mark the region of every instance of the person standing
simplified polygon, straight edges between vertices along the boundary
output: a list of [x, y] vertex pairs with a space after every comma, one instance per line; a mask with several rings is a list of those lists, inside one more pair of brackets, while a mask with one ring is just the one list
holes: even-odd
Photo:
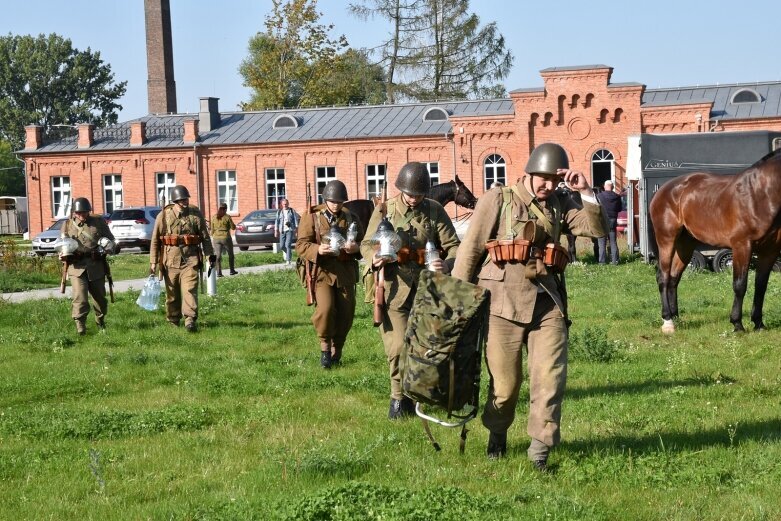
[[280, 248], [283, 252], [286, 265], [290, 266], [292, 259], [292, 251], [294, 239], [296, 235], [300, 220], [299, 216], [295, 210], [289, 207], [289, 200], [283, 197], [279, 202], [279, 209], [276, 216], [275, 227], [275, 237], [279, 237], [279, 242]]
[[[479, 285], [491, 291], [489, 327], [486, 350], [486, 361], [490, 378], [488, 395], [481, 422], [490, 431], [487, 452], [490, 458], [502, 457], [506, 454], [507, 432], [514, 420], [522, 377], [522, 344], [527, 345], [530, 401], [527, 431], [532, 440], [527, 455], [538, 470], [546, 471], [549, 449], [560, 442], [561, 407], [566, 383], [568, 338], [567, 298], [563, 275], [566, 262], [561, 263], [564, 248], [558, 245], [564, 226], [576, 235], [599, 236], [604, 234], [600, 207], [584, 175], [569, 168], [567, 153], [558, 144], [544, 143], [534, 149], [525, 168], [526, 174], [512, 187], [492, 189], [479, 199], [454, 267], [453, 276]], [[527, 239], [533, 245], [507, 259], [494, 260], [487, 250], [494, 245], [488, 241], [513, 237]], [[582, 203], [578, 203], [571, 195], [559, 195], [553, 190], [561, 177], [573, 192], [579, 192]], [[545, 264], [546, 253], [552, 256], [550, 265]]]
[[[402, 394], [401, 375], [399, 369], [399, 361], [403, 346], [408, 318], [417, 288], [420, 272], [425, 266], [425, 255], [419, 255], [430, 239], [444, 255], [444, 259], [436, 259], [432, 267], [440, 272], [449, 273], [454, 263], [459, 242], [453, 223], [441, 204], [426, 197], [431, 185], [429, 174], [425, 165], [418, 162], [409, 162], [401, 168], [395, 184], [400, 193], [374, 209], [361, 248], [363, 256], [367, 263], [368, 276], [373, 276], [372, 271], [384, 270], [385, 312], [380, 330], [389, 367], [390, 385], [390, 398], [389, 419], [397, 419], [414, 414], [414, 402]], [[378, 256], [372, 238], [385, 216], [401, 239], [401, 249], [397, 261], [390, 262], [387, 257]]]
[[231, 231], [237, 229], [230, 215], [227, 215], [227, 204], [223, 203], [219, 206], [217, 214], [212, 217], [211, 223], [211, 232], [213, 247], [216, 256], [217, 262], [218, 277], [223, 277], [222, 266], [221, 260], [223, 251], [227, 251], [228, 259], [229, 263], [230, 275], [235, 275], [239, 273], [235, 270], [235, 261], [233, 243], [231, 235]]
[[86, 318], [90, 310], [88, 294], [93, 298], [96, 324], [101, 331], [105, 331], [105, 317], [108, 307], [106, 296], [105, 281], [107, 273], [106, 252], [99, 244], [100, 239], [106, 237], [113, 245], [114, 237], [102, 216], [90, 215], [92, 208], [89, 200], [84, 197], [74, 199], [72, 216], [64, 224], [61, 233], [62, 238], [73, 238], [78, 244], [78, 249], [71, 256], [59, 256], [68, 263], [67, 273], [70, 279], [72, 288], [72, 317], [76, 325], [77, 333], [82, 336], [86, 334]]
[[[312, 212], [305, 214], [301, 220], [296, 247], [298, 256], [316, 265], [315, 308], [311, 319], [320, 341], [320, 365], [326, 369], [340, 362], [346, 338], [352, 326], [356, 303], [355, 290], [358, 274], [359, 243], [364, 236], [360, 223], [342, 204], [348, 199], [346, 186], [341, 181], [333, 180], [327, 183], [323, 190], [322, 196], [325, 202], [315, 207]], [[324, 238], [330, 232], [338, 232], [345, 239], [352, 224], [356, 234], [354, 241], [345, 241], [341, 249], [333, 250], [330, 242]]]
[[604, 190], [596, 195], [604, 211], [607, 219], [608, 229], [608, 237], [602, 237], [598, 239], [598, 262], [605, 265], [607, 262], [606, 244], [609, 237], [610, 247], [611, 263], [616, 266], [619, 262], [619, 255], [617, 241], [617, 223], [618, 215], [622, 209], [622, 201], [620, 195], [615, 192], [613, 182], [607, 179], [604, 184]]
[[216, 261], [205, 219], [199, 209], [189, 204], [190, 193], [185, 186], [177, 185], [172, 189], [171, 196], [173, 203], [166, 206], [157, 216], [151, 242], [150, 253], [150, 274], [154, 274], [159, 266], [163, 274], [166, 290], [166, 320], [173, 325], [178, 326], [183, 315], [185, 319], [185, 327], [189, 333], [197, 331], [199, 274], [203, 267], [203, 257], [208, 256], [209, 264], [213, 268]]

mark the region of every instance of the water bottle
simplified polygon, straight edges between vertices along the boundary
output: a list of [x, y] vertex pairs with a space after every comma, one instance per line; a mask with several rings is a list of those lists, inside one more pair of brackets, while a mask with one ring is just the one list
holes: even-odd
[[347, 242], [355, 242], [357, 237], [357, 224], [354, 220], [349, 226], [346, 236], [347, 236]]
[[155, 311], [158, 306], [158, 302], [161, 291], [160, 281], [153, 275], [150, 275], [145, 284], [136, 302], [143, 309], [150, 311]]
[[439, 252], [435, 245], [433, 241], [428, 240], [426, 244], [425, 252], [425, 258], [428, 271], [438, 271], [434, 266], [434, 261], [440, 258]]

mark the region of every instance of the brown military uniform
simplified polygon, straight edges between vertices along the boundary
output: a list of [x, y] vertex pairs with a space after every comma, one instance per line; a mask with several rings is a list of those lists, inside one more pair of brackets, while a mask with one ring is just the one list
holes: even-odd
[[222, 276], [222, 269], [221, 260], [223, 251], [227, 252], [229, 264], [229, 269], [232, 274], [235, 270], [235, 262], [232, 237], [230, 232], [236, 228], [236, 227], [230, 215], [225, 214], [221, 217], [214, 215], [210, 223], [211, 227], [211, 234], [214, 252], [217, 258], [217, 265], [218, 275]]
[[84, 223], [80, 223], [74, 214], [64, 225], [61, 236], [75, 239], [79, 244], [78, 250], [73, 256], [68, 268], [72, 289], [72, 318], [76, 321], [78, 332], [84, 331], [84, 326], [89, 310], [88, 294], [93, 297], [96, 322], [99, 327], [103, 327], [108, 305], [106, 297], [105, 280], [106, 275], [105, 255], [98, 254], [98, 239], [106, 237], [113, 241], [114, 237], [105, 221], [102, 217], [90, 215]]
[[[520, 180], [511, 188], [493, 188], [479, 199], [453, 271], [453, 276], [476, 283], [492, 292], [486, 358], [490, 376], [489, 393], [482, 419], [484, 425], [492, 432], [505, 433], [513, 422], [522, 378], [522, 344], [527, 343], [530, 386], [530, 405], [527, 431], [530, 436], [550, 447], [559, 444], [561, 405], [566, 382], [568, 329], [566, 321], [566, 296], [562, 278], [540, 261], [496, 263], [486, 259], [486, 241], [507, 238], [508, 211], [511, 227], [534, 236], [534, 246], [543, 247], [549, 242], [559, 243], [559, 235], [569, 229], [574, 235], [595, 236], [604, 235], [600, 206], [587, 202], [579, 203], [571, 196], [559, 196], [553, 192], [546, 201], [536, 201]], [[548, 221], [540, 218], [530, 207], [535, 203]]]
[[316, 305], [311, 319], [324, 351], [330, 349], [332, 356], [339, 358], [348, 333], [352, 326], [355, 310], [355, 288], [358, 278], [358, 262], [359, 254], [349, 255], [343, 252], [339, 256], [319, 255], [317, 251], [322, 238], [332, 227], [329, 218], [335, 221], [342, 236], [346, 237], [347, 231], [351, 223], [355, 222], [358, 228], [356, 242], [363, 240], [363, 231], [361, 225], [346, 208], [342, 208], [338, 214], [333, 216], [328, 212], [325, 203], [313, 208], [312, 213], [307, 213], [300, 219], [296, 249], [299, 257], [317, 264], [317, 271], [315, 291]]
[[[403, 399], [399, 366], [399, 358], [403, 347], [409, 314], [417, 287], [420, 272], [424, 267], [411, 260], [402, 264], [395, 263], [385, 264], [385, 284], [386, 313], [380, 328], [388, 362], [391, 387], [390, 397], [395, 400]], [[396, 232], [401, 237], [401, 246], [412, 251], [425, 248], [427, 240], [426, 231], [430, 226], [435, 244], [445, 253], [445, 260], [452, 268], [459, 245], [459, 240], [452, 222], [442, 206], [434, 200], [425, 199], [415, 208], [409, 207], [400, 195], [387, 200], [387, 215]], [[361, 249], [368, 271], [372, 270], [372, 260], [376, 250], [371, 241], [383, 217], [382, 206], [377, 206], [372, 214]]]
[[[168, 322], [178, 325], [183, 315], [187, 326], [194, 325], [198, 315], [198, 297], [199, 269], [203, 262], [201, 251], [207, 257], [213, 255], [213, 250], [205, 220], [199, 209], [191, 205], [182, 209], [176, 204], [169, 204], [157, 215], [150, 248], [150, 263], [159, 265], [164, 275], [166, 290], [166, 313]], [[167, 246], [165, 242], [177, 242]]]

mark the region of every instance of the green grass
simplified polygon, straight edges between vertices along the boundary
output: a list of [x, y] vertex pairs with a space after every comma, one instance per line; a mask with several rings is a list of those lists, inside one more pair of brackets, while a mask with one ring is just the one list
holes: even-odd
[[551, 455], [552, 475], [539, 475], [525, 461], [528, 387], [524, 384], [517, 420], [510, 430], [508, 458], [491, 462], [485, 457], [486, 429], [473, 421], [464, 456], [458, 453], [458, 431], [433, 427], [443, 452], [433, 452], [418, 421], [389, 422], [387, 370], [379, 334], [371, 325], [370, 307], [359, 304], [355, 325], [347, 341], [343, 366], [327, 372], [319, 368], [318, 346], [301, 289], [291, 271], [221, 278], [218, 297], [201, 297], [200, 332], [194, 335], [165, 324], [163, 312], [149, 313], [134, 305], [138, 292], [121, 293], [109, 310], [107, 335], [98, 334], [90, 320], [87, 337], [76, 337], [67, 302], [54, 300], [0, 306], [0, 519], [242, 519], [381, 520], [478, 519], [772, 520], [781, 518], [781, 356], [781, 277], [772, 273], [766, 304], [768, 331], [733, 335], [728, 317], [732, 294], [729, 275], [687, 272], [680, 285], [681, 320], [675, 336], [663, 336], [653, 267], [637, 262], [614, 266], [577, 265], [568, 270], [573, 340], [561, 446]]
[[[56, 256], [39, 257], [26, 255], [9, 241], [5, 241], [0, 245], [0, 249], [3, 254], [0, 258], [0, 292], [14, 292], [45, 288], [56, 287], [60, 285], [62, 264]], [[138, 254], [132, 255], [124, 254], [108, 256], [108, 260], [114, 281], [145, 278], [149, 271], [149, 254]], [[282, 253], [262, 252], [236, 252], [235, 259], [235, 267], [244, 267], [284, 262]], [[227, 253], [223, 258], [223, 266], [227, 266]]]

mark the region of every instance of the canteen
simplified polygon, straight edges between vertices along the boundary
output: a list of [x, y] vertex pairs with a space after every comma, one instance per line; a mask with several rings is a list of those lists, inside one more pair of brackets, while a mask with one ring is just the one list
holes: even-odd
[[79, 243], [74, 239], [70, 237], [61, 237], [55, 241], [53, 247], [58, 253], [64, 257], [69, 256], [75, 253], [79, 247]]
[[150, 275], [146, 281], [144, 286], [136, 302], [140, 307], [151, 312], [157, 310], [159, 298], [161, 291], [160, 281], [154, 275]]

